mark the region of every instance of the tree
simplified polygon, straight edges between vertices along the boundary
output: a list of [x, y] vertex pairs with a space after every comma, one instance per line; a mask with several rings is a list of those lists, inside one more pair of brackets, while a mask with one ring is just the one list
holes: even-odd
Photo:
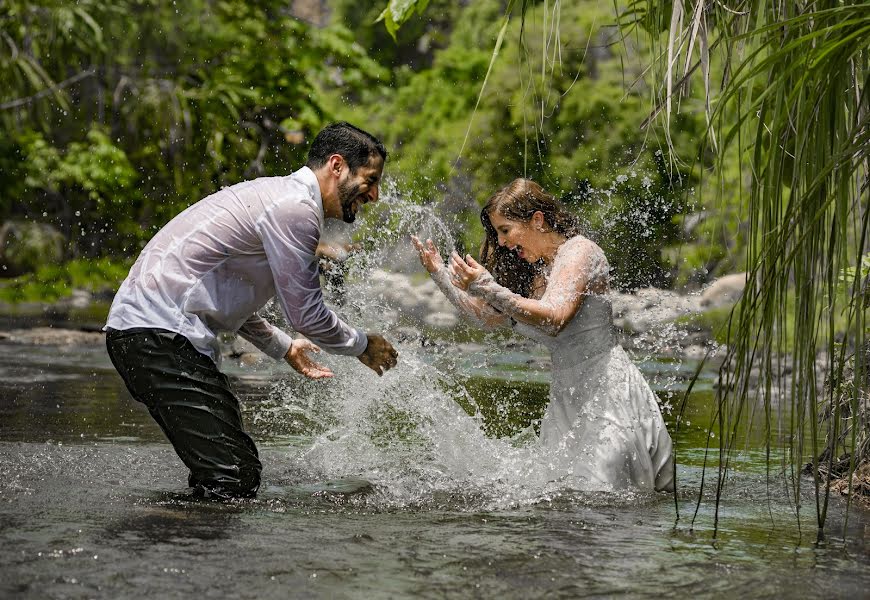
[[88, 255], [135, 254], [156, 228], [194, 201], [226, 184], [265, 174], [281, 174], [304, 161], [306, 142], [329, 118], [316, 90], [321, 79], [339, 78], [350, 91], [384, 75], [385, 69], [369, 58], [346, 27], [317, 28], [292, 16], [285, 1], [195, 0], [181, 4], [157, 0], [82, 1], [76, 2], [7, 0], [0, 8], [0, 217], [52, 222], [77, 244], [77, 252]]

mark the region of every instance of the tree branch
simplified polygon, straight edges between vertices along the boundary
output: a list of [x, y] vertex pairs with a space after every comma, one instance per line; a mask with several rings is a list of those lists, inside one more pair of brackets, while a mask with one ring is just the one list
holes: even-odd
[[21, 98], [0, 104], [0, 110], [6, 110], [23, 106], [73, 84], [88, 77], [95, 75], [96, 71], [92, 68], [77, 74], [37, 93], [31, 96]]

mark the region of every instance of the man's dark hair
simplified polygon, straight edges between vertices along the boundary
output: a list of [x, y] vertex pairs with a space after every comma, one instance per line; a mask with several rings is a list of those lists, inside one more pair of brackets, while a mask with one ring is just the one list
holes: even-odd
[[344, 121], [327, 125], [317, 134], [308, 152], [308, 159], [306, 165], [313, 170], [323, 167], [330, 155], [337, 154], [342, 156], [352, 172], [369, 163], [370, 159], [378, 153], [385, 162], [387, 158], [387, 152], [383, 144], [372, 135]]

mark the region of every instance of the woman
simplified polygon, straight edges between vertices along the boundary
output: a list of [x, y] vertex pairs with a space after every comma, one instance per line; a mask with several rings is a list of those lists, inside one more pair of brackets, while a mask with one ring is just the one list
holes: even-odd
[[411, 237], [423, 264], [444, 294], [462, 311], [487, 327], [508, 326], [548, 347], [552, 353], [552, 379], [549, 404], [541, 424], [540, 442], [547, 451], [553, 478], [575, 478], [588, 490], [672, 490], [674, 478], [671, 441], [652, 389], [615, 339], [610, 302], [607, 298], [609, 265], [600, 247], [580, 234], [576, 220], [535, 182], [519, 178], [490, 198], [480, 215], [486, 234], [478, 264], [469, 254], [464, 259], [453, 251], [448, 270], [431, 240], [424, 245], [415, 237]]

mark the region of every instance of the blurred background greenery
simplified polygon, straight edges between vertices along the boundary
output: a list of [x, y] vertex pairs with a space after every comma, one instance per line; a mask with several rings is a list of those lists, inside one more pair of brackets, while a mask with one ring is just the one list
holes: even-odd
[[[555, 28], [544, 3], [528, 2], [524, 19], [511, 19], [485, 88], [480, 92], [508, 3], [501, 0], [466, 2], [434, 0], [391, 33], [378, 19], [384, 0], [241, 1], [87, 0], [76, 2], [6, 0], [0, 8], [0, 222], [1, 276], [22, 277], [2, 287], [2, 300], [53, 299], [85, 274], [111, 287], [154, 232], [182, 209], [225, 185], [258, 176], [289, 174], [303, 163], [308, 144], [323, 124], [348, 119], [383, 139], [391, 153], [386, 172], [397, 194], [436, 207], [468, 250], [480, 244], [479, 206], [497, 189], [519, 175], [536, 179], [581, 215], [610, 258], [618, 287], [698, 286], [740, 264], [739, 167], [712, 172], [712, 154], [706, 146], [703, 102], [687, 99], [671, 123], [671, 146], [656, 125], [642, 127], [654, 103], [646, 37], [628, 34], [618, 27], [614, 5], [582, 0], [561, 6]], [[33, 279], [48, 262], [54, 276]], [[91, 260], [100, 268], [83, 268]]]

